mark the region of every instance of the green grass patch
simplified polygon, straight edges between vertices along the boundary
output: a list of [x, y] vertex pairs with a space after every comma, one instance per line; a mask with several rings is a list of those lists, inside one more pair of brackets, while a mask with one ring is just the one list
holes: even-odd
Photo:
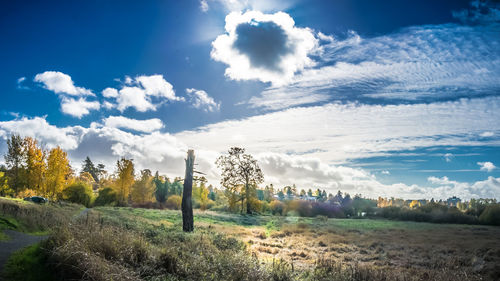
[[55, 279], [51, 271], [47, 269], [46, 264], [47, 259], [39, 244], [35, 244], [16, 252], [10, 257], [5, 266], [3, 273], [4, 280], [29, 281], [38, 281], [55, 280]]

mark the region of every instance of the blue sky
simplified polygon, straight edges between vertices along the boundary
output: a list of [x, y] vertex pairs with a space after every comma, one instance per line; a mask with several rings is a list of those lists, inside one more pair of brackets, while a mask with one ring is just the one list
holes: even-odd
[[74, 168], [88, 155], [96, 162], [103, 162], [112, 172], [114, 160], [122, 156], [133, 158], [139, 168], [149, 168], [173, 176], [182, 175], [183, 159], [187, 148], [195, 148], [200, 169], [207, 173], [210, 181], [217, 185], [218, 173], [214, 165], [215, 158], [232, 146], [242, 146], [259, 159], [268, 183], [282, 186], [295, 183], [300, 188], [319, 188], [334, 192], [338, 190], [374, 197], [379, 195], [409, 198], [500, 197], [500, 111], [500, 6], [486, 1], [326, 1], [199, 0], [195, 1], [56, 1], [40, 2], [18, 1], [3, 3], [0, 13], [0, 59], [2, 63], [0, 79], [0, 151], [5, 152], [5, 139], [12, 133], [35, 136], [48, 148], [59, 145], [68, 151]]

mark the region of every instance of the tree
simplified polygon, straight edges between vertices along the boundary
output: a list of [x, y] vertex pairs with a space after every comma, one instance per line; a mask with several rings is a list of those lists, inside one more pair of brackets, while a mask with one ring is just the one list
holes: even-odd
[[234, 147], [228, 151], [228, 155], [224, 155], [219, 157], [216, 162], [217, 166], [222, 169], [221, 180], [221, 185], [227, 188], [232, 188], [243, 185], [246, 202], [247, 214], [252, 214], [251, 205], [251, 199], [252, 197], [251, 186], [256, 186], [263, 182], [264, 178], [263, 174], [255, 159], [250, 155], [244, 153], [246, 149]]
[[46, 152], [39, 147], [37, 140], [27, 136], [24, 140], [24, 149], [26, 160], [26, 167], [27, 175], [26, 173], [27, 187], [35, 190], [38, 192], [43, 192], [44, 188], [44, 180], [47, 167], [45, 161], [46, 156]]
[[84, 173], [85, 172], [90, 174], [93, 178], [95, 182], [98, 182], [99, 180], [98, 174], [99, 172], [97, 167], [95, 167], [95, 166], [88, 156], [87, 156], [83, 163], [82, 168], [82, 173]]
[[193, 232], [194, 228], [192, 201], [193, 172], [194, 163], [195, 159], [194, 150], [188, 150], [187, 154], [187, 158], [185, 160], [186, 165], [184, 181], [181, 207], [182, 211], [183, 227], [183, 231], [188, 232]]
[[274, 189], [273, 184], [269, 184], [271, 185], [266, 186], [264, 190], [264, 200], [268, 202], [271, 202], [273, 200], [274, 196]]
[[3, 171], [0, 171], [0, 196], [5, 196], [9, 195], [13, 192], [11, 188], [9, 187], [8, 182], [8, 178]]
[[55, 199], [61, 197], [63, 188], [66, 184], [66, 181], [70, 178], [72, 171], [67, 158], [67, 153], [63, 151], [59, 146], [50, 150], [47, 160], [46, 182], [46, 186], [45, 195], [50, 198]]
[[117, 170], [116, 174], [117, 178], [115, 184], [116, 191], [119, 204], [125, 204], [128, 200], [130, 193], [131, 186], [134, 184], [134, 168], [133, 159], [128, 159], [122, 158], [117, 161]]
[[193, 188], [193, 199], [199, 203], [201, 211], [202, 210], [206, 210], [209, 202], [208, 194], [209, 196], [209, 190], [205, 185], [205, 184], [207, 180], [203, 177], [200, 178], [196, 180], [200, 182], [200, 184], [198, 185], [194, 185]]
[[313, 193], [311, 189], [308, 189], [307, 194], [308, 197], [313, 197]]
[[301, 189], [300, 193], [300, 197], [305, 197], [306, 193], [307, 192], [303, 189]]
[[101, 206], [108, 205], [116, 203], [118, 199], [116, 193], [113, 188], [109, 187], [105, 187], [100, 190], [94, 204], [97, 206]]
[[156, 199], [160, 204], [164, 204], [166, 201], [168, 196], [169, 190], [169, 183], [170, 185], [168, 178], [164, 181], [162, 179], [159, 175], [157, 170], [152, 181], [154, 186], [154, 194]]
[[138, 203], [151, 202], [154, 191], [154, 185], [152, 180], [153, 178], [151, 171], [149, 169], [145, 169], [141, 171], [141, 175], [140, 179], [133, 184], [131, 193], [132, 201]]
[[12, 189], [15, 194], [19, 192], [24, 188], [25, 184], [25, 154], [23, 150], [24, 146], [24, 140], [18, 135], [12, 135], [7, 141], [8, 150], [5, 156], [5, 162], [7, 166], [7, 174], [9, 181], [9, 185]]
[[422, 204], [418, 201], [416, 200], [412, 200], [409, 206], [409, 207], [413, 209], [414, 208], [420, 207], [421, 205]]
[[89, 207], [92, 199], [93, 194], [92, 189], [90, 185], [83, 182], [76, 182], [64, 188], [63, 195], [64, 199], [74, 203], [85, 205], [87, 207]]

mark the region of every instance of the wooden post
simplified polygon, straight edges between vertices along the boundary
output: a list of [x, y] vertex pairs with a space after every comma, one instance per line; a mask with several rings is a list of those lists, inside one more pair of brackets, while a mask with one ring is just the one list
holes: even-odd
[[192, 232], [194, 228], [193, 216], [192, 199], [193, 170], [194, 162], [195, 158], [194, 154], [194, 150], [188, 150], [186, 162], [186, 167], [184, 180], [182, 201], [181, 210], [182, 208], [183, 227], [183, 231], [188, 232]]

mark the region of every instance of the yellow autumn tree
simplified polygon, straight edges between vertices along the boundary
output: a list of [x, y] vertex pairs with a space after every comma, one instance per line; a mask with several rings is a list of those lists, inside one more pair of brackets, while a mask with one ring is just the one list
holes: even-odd
[[51, 149], [48, 155], [47, 161], [46, 182], [44, 195], [52, 199], [61, 198], [62, 194], [63, 188], [67, 183], [71, 176], [72, 171], [67, 157], [67, 153], [59, 147]]
[[27, 188], [34, 190], [38, 193], [43, 193], [45, 189], [44, 185], [45, 183], [45, 174], [47, 169], [45, 161], [46, 155], [45, 151], [39, 146], [37, 140], [28, 136], [24, 140], [24, 149], [26, 156], [27, 178]]
[[131, 159], [127, 159], [123, 158], [117, 161], [117, 168], [115, 185], [115, 189], [117, 194], [118, 200], [120, 204], [125, 204], [128, 200], [130, 193], [131, 187], [134, 183], [135, 179], [134, 178], [134, 165]]
[[201, 211], [202, 210], [206, 210], [209, 202], [208, 196], [209, 192], [208, 188], [205, 185], [206, 179], [202, 178], [199, 185], [193, 187], [193, 198], [199, 203]]
[[137, 203], [141, 203], [151, 202], [153, 199], [154, 188], [152, 172], [148, 169], [146, 169], [141, 171], [141, 176], [139, 180], [135, 181], [132, 187], [131, 197], [133, 202]]
[[416, 200], [412, 200], [409, 206], [409, 207], [413, 209], [414, 208], [420, 207], [421, 205], [422, 204], [418, 201]]

